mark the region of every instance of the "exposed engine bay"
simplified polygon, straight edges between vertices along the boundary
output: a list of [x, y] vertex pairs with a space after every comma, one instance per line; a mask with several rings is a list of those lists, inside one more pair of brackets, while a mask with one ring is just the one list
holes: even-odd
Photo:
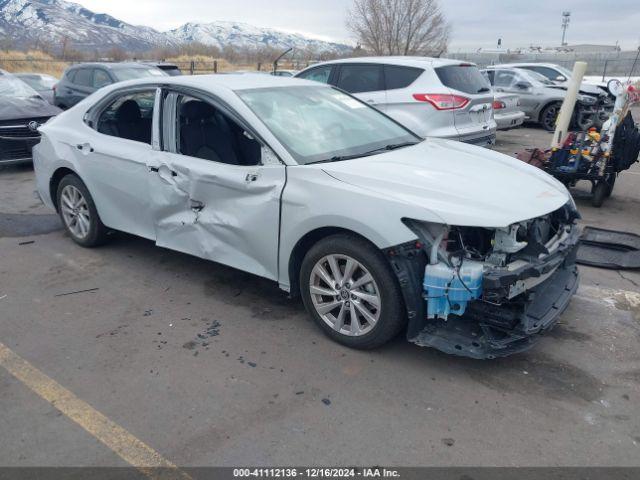
[[570, 201], [561, 208], [547, 215], [515, 223], [505, 228], [460, 227], [429, 224], [409, 219], [403, 221], [418, 237], [418, 241], [387, 249], [387, 254], [400, 281], [409, 318], [408, 340], [422, 346], [431, 346], [447, 353], [476, 358], [495, 358], [525, 350], [534, 344], [541, 332], [552, 328], [578, 286], [578, 274], [575, 262], [579, 233], [575, 222], [579, 215]]

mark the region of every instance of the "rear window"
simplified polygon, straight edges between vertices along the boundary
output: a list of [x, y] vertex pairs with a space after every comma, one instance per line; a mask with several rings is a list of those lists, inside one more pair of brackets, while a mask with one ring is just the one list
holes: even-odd
[[170, 76], [181, 76], [182, 74], [181, 70], [177, 67], [167, 67], [161, 66], [160, 69]]
[[452, 89], [471, 94], [486, 92], [490, 90], [490, 85], [480, 72], [476, 66], [472, 65], [452, 65], [436, 68], [435, 70], [441, 82], [446, 86]]
[[384, 70], [385, 74], [386, 90], [405, 88], [412, 84], [412, 83], [425, 71], [419, 68], [389, 65], [385, 65]]
[[115, 68], [112, 71], [115, 76], [119, 81], [123, 81], [151, 77], [165, 76], [168, 75], [161, 70], [157, 68], [153, 67], [146, 68], [136, 67], [121, 67]]

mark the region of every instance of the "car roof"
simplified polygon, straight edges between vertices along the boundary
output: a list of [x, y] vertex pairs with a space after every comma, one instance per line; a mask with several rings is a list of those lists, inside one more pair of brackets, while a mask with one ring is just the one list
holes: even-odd
[[493, 70], [497, 69], [506, 70], [516, 70], [518, 71], [525, 70], [517, 66], [508, 64], [502, 64], [500, 65], [491, 65], [486, 67], [480, 70]]
[[73, 69], [84, 68], [100, 67], [113, 70], [113, 69], [124, 68], [148, 68], [154, 66], [147, 63], [137, 62], [87, 62], [73, 65], [69, 67], [69, 70]]
[[246, 74], [224, 74], [192, 75], [169, 77], [171, 76], [139, 79], [118, 83], [117, 86], [131, 86], [149, 84], [176, 85], [189, 87], [206, 90], [216, 87], [221, 87], [233, 91], [238, 91], [251, 89], [277, 87], [310, 86], [321, 88], [331, 88], [331, 86], [317, 82], [291, 77], [283, 77], [261, 74], [248, 73]]
[[526, 62], [521, 62], [517, 63], [513, 63], [499, 64], [494, 66], [497, 67], [513, 67], [534, 66], [539, 66], [544, 67], [555, 68], [559, 66], [559, 65], [551, 63]]
[[19, 73], [14, 73], [15, 76], [22, 77], [50, 77], [55, 78], [48, 74], [44, 74], [35, 72], [17, 72]]
[[309, 68], [323, 65], [349, 63], [375, 63], [405, 66], [419, 67], [424, 68], [429, 66], [433, 68], [450, 65], [458, 65], [462, 64], [469, 65], [476, 65], [470, 62], [459, 60], [443, 58], [412, 56], [383, 56], [379, 57], [359, 57], [339, 59], [325, 62], [320, 62], [310, 66]]

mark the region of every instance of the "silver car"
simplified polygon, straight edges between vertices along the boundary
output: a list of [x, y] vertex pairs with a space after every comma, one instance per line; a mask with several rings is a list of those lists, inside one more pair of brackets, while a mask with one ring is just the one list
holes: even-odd
[[86, 248], [108, 241], [111, 229], [145, 237], [163, 247], [224, 264], [275, 282], [292, 296], [300, 296], [315, 323], [331, 338], [353, 348], [373, 348], [386, 343], [402, 331], [415, 344], [474, 358], [496, 358], [528, 349], [557, 322], [579, 284], [574, 258], [579, 236], [575, 206], [565, 186], [541, 170], [491, 150], [442, 139], [422, 139], [377, 110], [334, 87], [303, 80], [265, 75], [199, 75], [139, 79], [106, 87], [41, 127], [42, 140], [33, 150], [38, 192], [46, 205], [57, 210], [70, 238]]
[[[540, 74], [525, 69], [513, 68], [492, 67], [484, 70], [496, 92], [515, 93], [520, 97], [520, 109], [526, 114], [526, 120], [538, 123], [548, 131], [553, 131], [559, 111], [566, 94], [566, 89], [556, 85]], [[596, 99], [587, 95], [577, 95], [580, 109], [596, 104]]]
[[490, 86], [474, 64], [454, 60], [424, 57], [363, 57], [337, 60], [314, 65], [300, 72], [296, 77], [334, 85], [375, 107], [422, 137], [436, 137], [457, 140], [486, 147], [495, 143], [496, 126], [492, 109], [493, 96]]
[[[567, 87], [573, 74], [571, 70], [556, 64], [548, 63], [513, 63], [511, 64], [501, 64], [495, 66], [501, 68], [519, 68], [535, 72], [545, 77], [556, 85]], [[592, 85], [588, 83], [582, 82], [580, 89], [580, 93], [591, 95], [599, 95], [606, 92], [604, 86]]]
[[525, 113], [520, 110], [520, 100], [518, 95], [509, 93], [502, 93], [496, 92], [495, 95], [493, 104], [494, 116], [498, 130], [505, 130], [515, 128], [523, 124], [525, 117]]

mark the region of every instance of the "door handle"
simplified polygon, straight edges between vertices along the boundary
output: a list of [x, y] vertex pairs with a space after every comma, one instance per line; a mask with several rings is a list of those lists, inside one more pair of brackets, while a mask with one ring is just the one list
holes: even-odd
[[89, 143], [85, 143], [83, 144], [78, 144], [77, 143], [76, 148], [84, 153], [90, 153], [94, 152], [94, 150]]
[[202, 202], [197, 200], [190, 199], [190, 208], [195, 212], [199, 212], [203, 210], [205, 206], [206, 205]]
[[248, 173], [245, 178], [245, 181], [248, 183], [254, 182], [258, 180], [259, 176], [258, 173]]
[[173, 185], [175, 182], [173, 179], [178, 176], [177, 172], [170, 169], [165, 165], [158, 166], [150, 166], [149, 169], [150, 172], [158, 174], [159, 178], [169, 185]]
[[376, 103], [374, 99], [369, 99], [365, 101], [370, 104], [374, 104]]

